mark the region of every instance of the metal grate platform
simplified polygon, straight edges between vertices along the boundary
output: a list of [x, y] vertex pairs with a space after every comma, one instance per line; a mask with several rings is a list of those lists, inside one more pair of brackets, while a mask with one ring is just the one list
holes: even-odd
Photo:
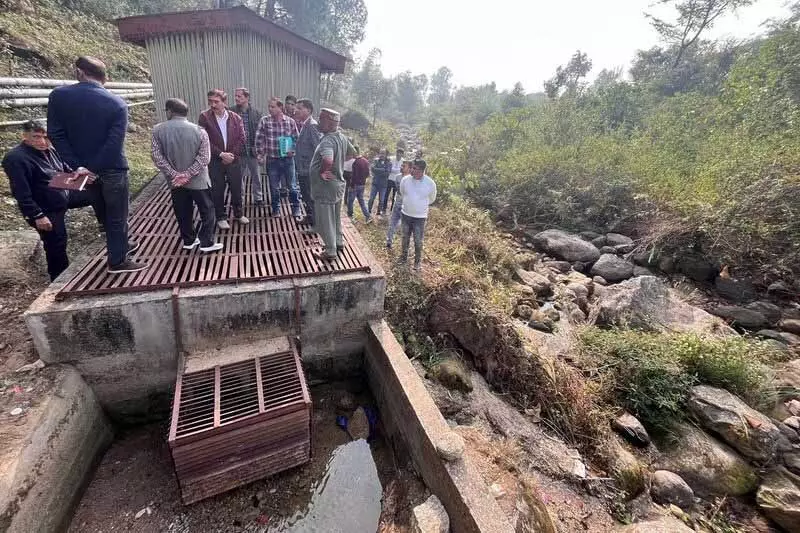
[[302, 464], [310, 460], [311, 402], [298, 354], [290, 340], [291, 350], [181, 375], [177, 379], [168, 440], [184, 503], [188, 504]]
[[132, 258], [147, 263], [150, 267], [142, 272], [111, 276], [106, 271], [106, 251], [105, 247], [86, 264], [58, 293], [57, 299], [79, 296], [166, 289], [170, 288], [311, 276], [333, 273], [369, 271], [369, 267], [354, 242], [354, 229], [348, 220], [343, 220], [345, 248], [336, 261], [329, 263], [314, 259], [312, 252], [321, 250], [322, 244], [318, 235], [305, 233], [311, 228], [297, 223], [291, 215], [291, 208], [287, 199], [281, 199], [281, 217], [270, 218], [268, 206], [259, 207], [251, 203], [249, 178], [245, 184], [244, 214], [250, 219], [250, 224], [243, 226], [232, 222], [230, 230], [217, 230], [216, 237], [225, 247], [219, 252], [204, 255], [197, 249], [190, 252], [184, 251], [173, 211], [168, 187], [163, 182], [151, 197], [134, 209], [131, 215], [129, 236], [142, 244]]

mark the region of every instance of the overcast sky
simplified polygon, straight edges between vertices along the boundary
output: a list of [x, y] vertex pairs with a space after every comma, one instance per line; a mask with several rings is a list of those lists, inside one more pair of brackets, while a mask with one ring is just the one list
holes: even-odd
[[[558, 65], [564, 64], [577, 49], [587, 53], [593, 62], [593, 75], [603, 68], [627, 67], [636, 50], [658, 45], [658, 37], [643, 15], [654, 0], [365, 0], [369, 14], [365, 40], [356, 51], [357, 58], [364, 57], [369, 49], [377, 47], [383, 51], [382, 66], [385, 75], [393, 75], [406, 70], [430, 75], [444, 64], [454, 72], [454, 85], [475, 85], [495, 81], [500, 89], [510, 88], [519, 80], [528, 92], [542, 91], [542, 82], [551, 77]], [[739, 38], [761, 33], [761, 25], [766, 19], [787, 15], [786, 0], [757, 0], [753, 6], [720, 20], [711, 33], [712, 37], [730, 36]], [[660, 11], [664, 15], [671, 15], [672, 11]]]

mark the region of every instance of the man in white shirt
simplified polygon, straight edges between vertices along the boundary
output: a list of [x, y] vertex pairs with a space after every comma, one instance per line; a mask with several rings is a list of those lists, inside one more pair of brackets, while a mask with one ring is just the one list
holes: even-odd
[[402, 179], [399, 191], [402, 198], [402, 207], [401, 207], [403, 227], [401, 256], [399, 262], [402, 266], [407, 264], [410, 240], [412, 232], [414, 236], [415, 253], [414, 270], [418, 272], [421, 270], [421, 264], [424, 232], [430, 205], [435, 201], [437, 193], [436, 183], [424, 173], [427, 166], [425, 161], [421, 159], [413, 161], [411, 175]]
[[388, 250], [392, 250], [394, 235], [398, 228], [402, 219], [402, 196], [399, 191], [400, 184], [405, 177], [411, 177], [411, 161], [402, 161], [400, 169], [400, 174], [396, 181], [398, 191], [392, 207], [391, 215], [387, 232], [387, 237], [386, 246]]

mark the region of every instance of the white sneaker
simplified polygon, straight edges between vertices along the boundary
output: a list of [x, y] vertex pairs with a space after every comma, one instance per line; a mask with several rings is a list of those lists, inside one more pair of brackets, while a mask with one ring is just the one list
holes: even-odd
[[217, 222], [217, 225], [218, 229], [223, 230], [228, 230], [230, 229], [230, 225], [227, 220], [221, 220]]
[[189, 251], [193, 250], [198, 246], [200, 245], [200, 241], [197, 237], [194, 242], [190, 245], [183, 245], [182, 248]]
[[200, 247], [200, 251], [204, 253], [209, 253], [216, 252], [222, 249], [223, 248], [223, 244], [218, 242], [208, 247]]
[[247, 217], [243, 216], [240, 217], [235, 219], [233, 219], [237, 222], [242, 225], [245, 225], [250, 223], [250, 221]]

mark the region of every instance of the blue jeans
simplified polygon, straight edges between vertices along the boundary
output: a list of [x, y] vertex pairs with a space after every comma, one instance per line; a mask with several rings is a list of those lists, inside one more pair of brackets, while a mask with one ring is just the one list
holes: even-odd
[[92, 203], [97, 211], [103, 214], [104, 223], [106, 231], [107, 259], [109, 266], [116, 266], [126, 260], [128, 249], [129, 184], [127, 170], [115, 170], [111, 171], [99, 171], [97, 179], [93, 185], [87, 188], [92, 196]]
[[354, 201], [357, 199], [362, 212], [366, 220], [370, 220], [370, 214], [363, 196], [365, 188], [365, 185], [353, 186], [348, 187], [347, 206], [347, 214], [351, 219], [354, 215]]
[[293, 216], [300, 216], [300, 193], [295, 171], [294, 159], [291, 157], [284, 158], [272, 158], [268, 160], [267, 167], [267, 172], [269, 180], [270, 190], [271, 209], [273, 214], [279, 212], [280, 194], [280, 188], [283, 179], [289, 184], [289, 194], [292, 211]]
[[393, 243], [394, 235], [396, 231], [399, 226], [402, 219], [402, 201], [397, 201], [393, 206], [391, 214], [391, 218], [389, 224], [387, 232], [387, 246], [391, 247]]
[[415, 259], [414, 263], [416, 267], [420, 266], [422, 257], [423, 239], [426, 222], [427, 218], [415, 218], [402, 214], [403, 229], [402, 236], [402, 245], [400, 261], [406, 264], [408, 257], [410, 240], [412, 233], [414, 237], [415, 255]]
[[372, 210], [376, 196], [378, 197], [378, 213], [379, 215], [383, 214], [385, 206], [384, 201], [388, 180], [388, 178], [383, 178], [375, 179], [373, 176], [369, 201], [369, 212], [372, 213]]

